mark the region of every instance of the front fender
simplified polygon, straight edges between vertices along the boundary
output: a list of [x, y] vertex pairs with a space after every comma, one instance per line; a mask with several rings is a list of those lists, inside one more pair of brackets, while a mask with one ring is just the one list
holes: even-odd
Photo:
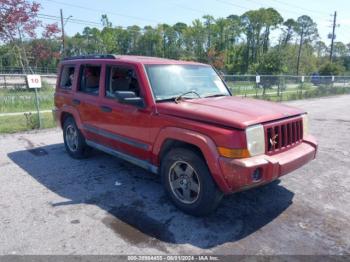
[[205, 135], [194, 131], [181, 128], [173, 127], [167, 127], [162, 129], [158, 135], [153, 147], [152, 152], [152, 161], [155, 165], [159, 165], [161, 148], [167, 139], [177, 140], [183, 142], [194, 145], [200, 149], [204, 157], [210, 171], [214, 180], [220, 189], [225, 193], [229, 193], [230, 189], [222, 174], [219, 162], [219, 156], [216, 145], [212, 139]]

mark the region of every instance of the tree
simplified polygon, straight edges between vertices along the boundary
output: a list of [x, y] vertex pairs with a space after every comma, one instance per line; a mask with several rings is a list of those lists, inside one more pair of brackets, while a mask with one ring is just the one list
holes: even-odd
[[335, 42], [334, 45], [333, 49], [334, 48], [333, 52], [335, 57], [337, 58], [342, 57], [346, 57], [349, 53], [345, 44], [341, 42]]
[[288, 72], [287, 71], [287, 67], [286, 67], [284, 62], [284, 58], [281, 54], [278, 49], [275, 49], [271, 50], [262, 56], [260, 63], [254, 65], [253, 67], [255, 72], [259, 74], [272, 75], [280, 74]]
[[112, 28], [112, 21], [111, 23], [107, 15], [105, 14], [104, 13], [101, 17], [101, 22], [104, 28]]
[[270, 31], [274, 29], [278, 26], [283, 22], [283, 19], [281, 15], [276, 10], [272, 8], [267, 8], [269, 9], [262, 9], [261, 12], [263, 12], [263, 21], [262, 21], [265, 27], [265, 31], [263, 34], [263, 53], [266, 53], [268, 50], [269, 45], [269, 41]]
[[202, 22], [198, 19], [197, 19], [193, 21], [192, 26], [187, 28], [185, 32], [185, 42], [187, 50], [190, 51], [191, 56], [187, 58], [192, 59], [199, 61], [205, 62], [206, 53], [205, 50], [205, 44], [206, 40], [205, 27], [204, 27]]
[[326, 44], [322, 41], [317, 41], [315, 44], [315, 50], [318, 58], [319, 58], [326, 55], [327, 49], [327, 48]]
[[176, 55], [175, 58], [181, 58], [181, 55], [185, 53], [186, 53], [185, 47], [184, 42], [185, 44], [184, 37], [184, 33], [187, 29], [187, 25], [185, 23], [179, 22], [173, 26], [176, 36], [176, 44], [174, 48], [176, 49], [175, 51]]
[[295, 28], [295, 30], [299, 36], [300, 37], [297, 61], [297, 68], [296, 72], [298, 76], [299, 73], [300, 65], [300, 58], [303, 44], [306, 42], [309, 42], [315, 39], [318, 35], [317, 26], [309, 16], [303, 15], [304, 16], [300, 16], [297, 20], [297, 24]]
[[251, 10], [244, 13], [241, 17], [241, 25], [244, 33], [246, 37], [245, 58], [245, 70], [247, 71], [250, 63], [256, 63], [258, 54], [258, 49], [260, 45], [260, 33], [262, 29], [262, 12], [258, 10]]
[[[0, 0], [0, 40], [13, 46], [14, 52], [17, 56], [17, 60], [21, 67], [23, 71], [29, 71], [29, 62], [26, 51], [24, 47], [23, 42], [26, 38], [36, 38], [36, 29], [43, 24], [37, 18], [38, 13], [40, 8], [40, 4], [34, 1], [32, 2], [25, 0]], [[57, 25], [53, 25], [51, 26], [46, 26], [46, 30], [48, 35], [57, 33], [58, 29]]]
[[246, 36], [246, 50], [245, 54], [246, 64], [246, 69], [248, 69], [249, 64], [253, 64], [259, 62], [260, 56], [268, 51], [269, 43], [270, 32], [283, 22], [283, 18], [275, 9], [271, 8], [265, 9], [266, 8], [261, 8], [257, 10], [252, 10], [248, 11], [241, 16], [241, 25]]
[[212, 26], [215, 21], [214, 17], [210, 15], [204, 15], [203, 17], [204, 21], [205, 19], [204, 24], [206, 28], [207, 34], [207, 44], [206, 48], [209, 49], [211, 48], [211, 44], [212, 30]]
[[297, 22], [293, 19], [287, 19], [283, 24], [284, 28], [281, 30], [283, 30], [282, 41], [282, 45], [285, 46], [286, 46], [293, 37], [295, 32], [294, 31], [297, 25]]

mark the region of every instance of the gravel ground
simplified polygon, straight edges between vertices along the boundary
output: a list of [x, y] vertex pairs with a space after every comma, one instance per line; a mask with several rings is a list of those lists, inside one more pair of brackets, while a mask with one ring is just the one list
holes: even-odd
[[350, 95], [287, 103], [307, 110], [310, 114], [311, 131], [320, 142], [318, 158], [304, 167], [269, 185], [225, 197], [216, 213], [207, 218], [194, 218], [179, 212], [164, 195], [158, 178], [151, 174], [128, 163], [108, 155], [96, 152], [91, 158], [84, 160], [73, 160], [65, 153], [60, 129], [0, 136], [0, 255], [11, 254], [233, 254], [350, 254]]

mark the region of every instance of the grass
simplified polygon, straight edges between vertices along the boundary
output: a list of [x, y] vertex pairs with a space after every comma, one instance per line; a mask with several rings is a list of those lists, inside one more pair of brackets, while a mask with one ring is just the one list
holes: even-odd
[[[36, 105], [35, 94], [34, 90], [18, 89], [11, 89], [7, 90], [0, 90], [0, 113], [19, 112], [36, 111]], [[38, 90], [39, 106], [40, 110], [48, 110], [53, 108], [53, 104], [54, 90], [52, 89], [44, 89], [42, 90]]]
[[[38, 121], [37, 114], [34, 114], [30, 115], [26, 115], [28, 116], [23, 115], [7, 116], [0, 116], [0, 133], [14, 133], [22, 131], [27, 131], [35, 129], [37, 129], [39, 125], [38, 126]], [[52, 113], [42, 113], [41, 115], [40, 113], [42, 124], [42, 128], [51, 128], [56, 126], [56, 123], [54, 122]]]
[[[251, 83], [248, 85], [246, 84], [242, 85], [238, 83], [234, 82], [236, 83], [229, 82], [228, 85], [230, 89], [233, 93], [235, 95], [246, 96], [244, 95], [251, 96], [262, 96], [264, 91], [264, 88], [260, 87], [257, 88], [255, 84]], [[280, 87], [280, 92], [294, 93], [292, 92], [298, 93], [302, 89], [303, 92], [307, 90], [313, 90], [318, 88], [318, 87], [308, 84], [304, 84], [303, 86], [294, 84], [293, 85], [289, 85]], [[277, 85], [275, 85], [270, 88], [265, 88], [265, 93], [272, 96], [278, 95], [278, 89]]]
[[277, 88], [265, 89], [265, 96], [263, 93], [263, 88], [252, 88], [248, 89], [246, 88], [242, 89], [240, 86], [230, 87], [233, 94], [235, 95], [261, 99], [272, 101], [287, 101], [300, 99], [311, 98], [333, 95], [340, 94], [350, 94], [350, 86], [340, 86], [324, 85], [316, 86], [305, 84], [302, 88], [299, 86], [282, 90], [279, 94]]

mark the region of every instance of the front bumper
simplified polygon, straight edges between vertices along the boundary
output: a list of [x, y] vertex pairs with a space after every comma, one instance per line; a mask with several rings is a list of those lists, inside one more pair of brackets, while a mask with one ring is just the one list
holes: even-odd
[[[293, 171], [314, 159], [315, 159], [317, 150], [317, 144], [313, 137], [309, 136], [302, 143], [284, 152], [273, 155], [261, 155], [249, 158], [241, 159], [231, 159], [220, 157], [219, 161], [222, 173], [229, 188], [229, 192], [235, 192], [245, 190], [257, 186], [268, 183], [284, 175]], [[258, 169], [260, 170], [261, 178], [257, 180], [253, 178], [253, 173]]]

